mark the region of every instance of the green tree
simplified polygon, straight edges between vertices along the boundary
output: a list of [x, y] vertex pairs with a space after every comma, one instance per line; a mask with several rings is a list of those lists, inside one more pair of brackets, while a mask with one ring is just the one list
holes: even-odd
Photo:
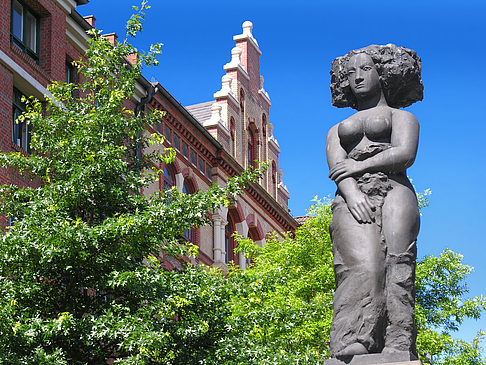
[[486, 309], [486, 299], [482, 296], [471, 298], [464, 298], [468, 291], [466, 280], [467, 275], [472, 271], [471, 267], [463, 264], [461, 255], [447, 249], [437, 257], [428, 256], [418, 263], [416, 285], [417, 294], [416, 307], [416, 322], [418, 330], [417, 347], [423, 363], [428, 365], [433, 359], [433, 364], [454, 365], [460, 365], [464, 364], [473, 365], [485, 364], [486, 360], [481, 355], [480, 342], [485, 333], [480, 332], [471, 343], [454, 338], [454, 334], [459, 328], [464, 319], [469, 318], [479, 319], [482, 310]]
[[[162, 140], [157, 136], [145, 137], [145, 125], [159, 122], [160, 114], [155, 113], [143, 119], [123, 107], [125, 101], [131, 97], [142, 66], [154, 65], [161, 45], [154, 45], [148, 53], [139, 52], [126, 41], [113, 46], [94, 29], [90, 34], [86, 59], [75, 64], [87, 81], [79, 84], [52, 83], [48, 89], [52, 95], [46, 98], [45, 111], [40, 101], [33, 99], [26, 100], [28, 111], [19, 118], [33, 125], [32, 154], [0, 153], [0, 165], [13, 168], [25, 175], [43, 182], [36, 188], [5, 185], [0, 187], [0, 207], [3, 214], [17, 220], [0, 238], [0, 364], [101, 364], [111, 357], [119, 363], [194, 363], [207, 352], [208, 343], [221, 331], [214, 307], [201, 299], [210, 296], [216, 304], [218, 291], [190, 290], [189, 284], [201, 288], [216, 288], [223, 279], [189, 269], [186, 276], [161, 269], [156, 254], [162, 251], [175, 257], [194, 253], [194, 248], [181, 240], [184, 231], [208, 222], [207, 212], [230, 202], [230, 197], [242, 192], [246, 183], [261, 176], [261, 168], [231, 179], [225, 187], [213, 186], [207, 191], [187, 196], [174, 190], [148, 197], [139, 194], [142, 188], [156, 179], [159, 171], [152, 167], [170, 161], [174, 154], [160, 147], [153, 153], [144, 155], [139, 151]], [[127, 37], [134, 37], [141, 28], [147, 4], [144, 2], [127, 24]], [[138, 53], [136, 65], [130, 65], [125, 59], [132, 53]], [[192, 352], [180, 351], [188, 347]]]
[[[310, 208], [310, 217], [295, 233], [284, 238], [271, 237], [263, 249], [249, 240], [239, 240], [239, 247], [252, 257], [253, 265], [247, 271], [236, 270], [232, 272], [229, 281], [235, 281], [231, 302], [232, 315], [229, 320], [234, 331], [227, 337], [221, 352], [227, 353], [225, 346], [234, 347], [241, 341], [246, 345], [239, 351], [240, 357], [237, 361], [229, 360], [228, 364], [286, 364], [290, 363], [315, 364], [329, 356], [328, 340], [332, 316], [332, 299], [334, 287], [334, 276], [332, 266], [332, 250], [328, 227], [332, 215], [329, 202], [318, 202]], [[486, 360], [481, 357], [480, 341], [482, 334], [471, 342], [454, 339], [453, 335], [465, 318], [478, 318], [486, 306], [485, 297], [466, 299], [467, 289], [466, 278], [472, 269], [463, 263], [460, 255], [446, 249], [439, 257], [429, 256], [418, 262], [416, 286], [417, 290], [416, 320], [418, 331], [418, 352], [424, 364], [430, 363], [429, 358], [433, 358], [435, 364], [453, 365], [486, 364]], [[419, 195], [421, 206], [427, 206], [427, 196], [430, 192]]]

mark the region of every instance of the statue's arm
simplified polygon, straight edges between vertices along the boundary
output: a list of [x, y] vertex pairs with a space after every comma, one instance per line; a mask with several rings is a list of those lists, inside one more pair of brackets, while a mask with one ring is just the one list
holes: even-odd
[[[360, 191], [354, 178], [350, 177], [347, 177], [336, 183], [337, 186], [341, 194], [345, 200], [351, 213], [356, 220], [361, 223], [371, 223], [373, 215], [372, 212], [375, 208], [366, 195]], [[332, 170], [337, 165], [347, 159], [347, 153], [341, 146], [337, 132], [337, 125], [332, 127], [328, 133], [326, 141], [326, 153], [329, 169]]]
[[404, 171], [413, 164], [417, 153], [419, 134], [419, 124], [415, 116], [407, 111], [399, 110], [394, 110], [392, 118], [391, 148], [385, 150], [363, 161], [356, 161], [349, 159], [336, 164], [330, 172], [330, 177], [338, 183], [343, 180], [351, 176], [360, 175], [367, 172], [379, 172], [396, 173]]

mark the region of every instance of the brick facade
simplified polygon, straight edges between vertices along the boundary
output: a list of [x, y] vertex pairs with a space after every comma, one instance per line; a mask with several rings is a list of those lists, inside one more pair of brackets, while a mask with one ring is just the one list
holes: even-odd
[[[225, 268], [228, 260], [232, 259], [244, 267], [246, 262], [244, 256], [233, 254], [234, 245], [228, 231], [234, 230], [263, 244], [267, 234], [275, 231], [281, 233], [294, 230], [297, 224], [288, 212], [288, 191], [281, 181], [281, 172], [278, 168], [278, 156], [280, 148], [272, 133], [272, 125], [269, 121], [270, 98], [263, 88], [259, 65], [260, 50], [251, 33], [251, 23], [245, 21], [242, 35], [235, 36], [234, 63], [226, 68], [222, 91], [215, 94], [215, 102], [208, 103], [210, 117], [207, 121], [198, 119], [185, 108], [160, 84], [152, 84], [142, 77], [138, 81], [132, 100], [127, 100], [125, 107], [134, 109], [153, 87], [155, 92], [152, 98], [143, 106], [142, 111], [148, 112], [152, 109], [165, 110], [166, 114], [159, 124], [147, 127], [147, 133], [161, 133], [167, 137], [166, 147], [174, 147], [177, 152], [176, 160], [169, 166], [164, 166], [173, 176], [173, 183], [179, 190], [190, 190], [207, 189], [211, 183], [222, 184], [251, 164], [247, 157], [249, 137], [253, 135], [254, 155], [258, 160], [271, 162], [270, 168], [260, 182], [249, 187], [244, 195], [238, 198], [237, 203], [229, 208], [222, 207], [212, 214], [213, 225], [197, 229], [188, 236], [200, 247], [199, 261], [209, 265], [214, 264]], [[0, 0], [0, 119], [0, 147], [2, 151], [22, 151], [12, 140], [12, 117], [14, 88], [27, 96], [32, 95], [42, 99], [50, 80], [65, 80], [67, 62], [81, 58], [87, 46], [86, 30], [94, 26], [94, 17], [82, 18], [76, 11], [76, 6], [83, 4], [86, 0]], [[14, 1], [35, 16], [39, 23], [39, 45], [38, 60], [14, 42], [11, 30], [12, 8]], [[39, 182], [31, 182], [9, 169], [0, 169], [0, 184], [34, 185]], [[144, 190], [145, 195], [164, 189], [164, 176], [160, 176], [160, 181]], [[1, 223], [4, 228], [7, 224], [7, 219], [3, 216]]]

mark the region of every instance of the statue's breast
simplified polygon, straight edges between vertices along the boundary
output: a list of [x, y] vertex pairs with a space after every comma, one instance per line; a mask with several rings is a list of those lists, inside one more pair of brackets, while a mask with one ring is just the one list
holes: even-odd
[[345, 145], [349, 145], [361, 141], [365, 135], [370, 141], [390, 141], [391, 133], [391, 120], [385, 116], [379, 115], [372, 115], [364, 118], [352, 117], [341, 122], [338, 127], [338, 135], [342, 144]]
[[384, 140], [389, 141], [391, 136], [391, 124], [390, 120], [386, 117], [381, 115], [377, 115], [375, 116], [371, 116], [365, 119], [364, 124], [364, 132], [367, 137], [371, 140], [375, 141]]
[[348, 145], [361, 140], [364, 134], [364, 125], [361, 119], [357, 118], [348, 118], [340, 123], [338, 127], [338, 135], [342, 144], [344, 145]]

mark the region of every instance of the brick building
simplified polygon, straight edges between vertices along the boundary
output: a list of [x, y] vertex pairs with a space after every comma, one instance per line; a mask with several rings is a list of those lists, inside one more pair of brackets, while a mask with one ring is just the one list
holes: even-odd
[[[160, 83], [152, 84], [142, 77], [138, 80], [135, 93], [126, 106], [147, 113], [154, 109], [167, 111], [164, 117], [156, 126], [147, 126], [147, 132], [164, 134], [167, 146], [177, 150], [176, 160], [168, 166], [160, 166], [163, 171], [157, 184], [147, 187], [143, 193], [149, 194], [173, 186], [187, 193], [192, 193], [199, 189], [207, 189], [211, 183], [224, 184], [228, 178], [255, 164], [255, 160], [270, 162], [270, 167], [259, 183], [252, 184], [233, 206], [220, 209], [212, 214], [213, 225], [186, 232], [185, 238], [200, 246], [199, 261], [209, 265], [213, 264], [225, 268], [227, 263], [232, 260], [245, 267], [245, 257], [234, 253], [233, 231], [248, 237], [264, 245], [266, 235], [273, 231], [281, 233], [295, 229], [297, 224], [288, 211], [289, 193], [282, 181], [278, 161], [280, 148], [272, 132], [273, 128], [269, 118], [270, 97], [263, 87], [263, 78], [260, 74], [259, 60], [261, 52], [252, 32], [252, 23], [244, 22], [242, 34], [233, 36], [236, 44], [231, 53], [231, 61], [224, 66], [225, 74], [222, 79], [222, 88], [214, 94], [214, 100], [184, 108]], [[15, 123], [15, 119], [22, 110], [21, 95], [33, 95], [40, 99], [47, 93], [46, 85], [52, 80], [75, 81], [75, 73], [70, 61], [80, 59], [87, 46], [86, 30], [96, 25], [94, 16], [82, 18], [76, 10], [77, 6], [85, 4], [88, 0], [0, 0], [0, 117], [2, 121], [0, 132], [0, 148], [4, 151], [19, 151], [29, 153], [30, 132], [28, 125]], [[10, 170], [2, 169], [0, 173], [0, 184], [28, 184], [22, 177]], [[112, 42], [116, 41], [116, 34], [107, 34], [107, 38]], [[4, 217], [2, 225], [8, 224]]]

